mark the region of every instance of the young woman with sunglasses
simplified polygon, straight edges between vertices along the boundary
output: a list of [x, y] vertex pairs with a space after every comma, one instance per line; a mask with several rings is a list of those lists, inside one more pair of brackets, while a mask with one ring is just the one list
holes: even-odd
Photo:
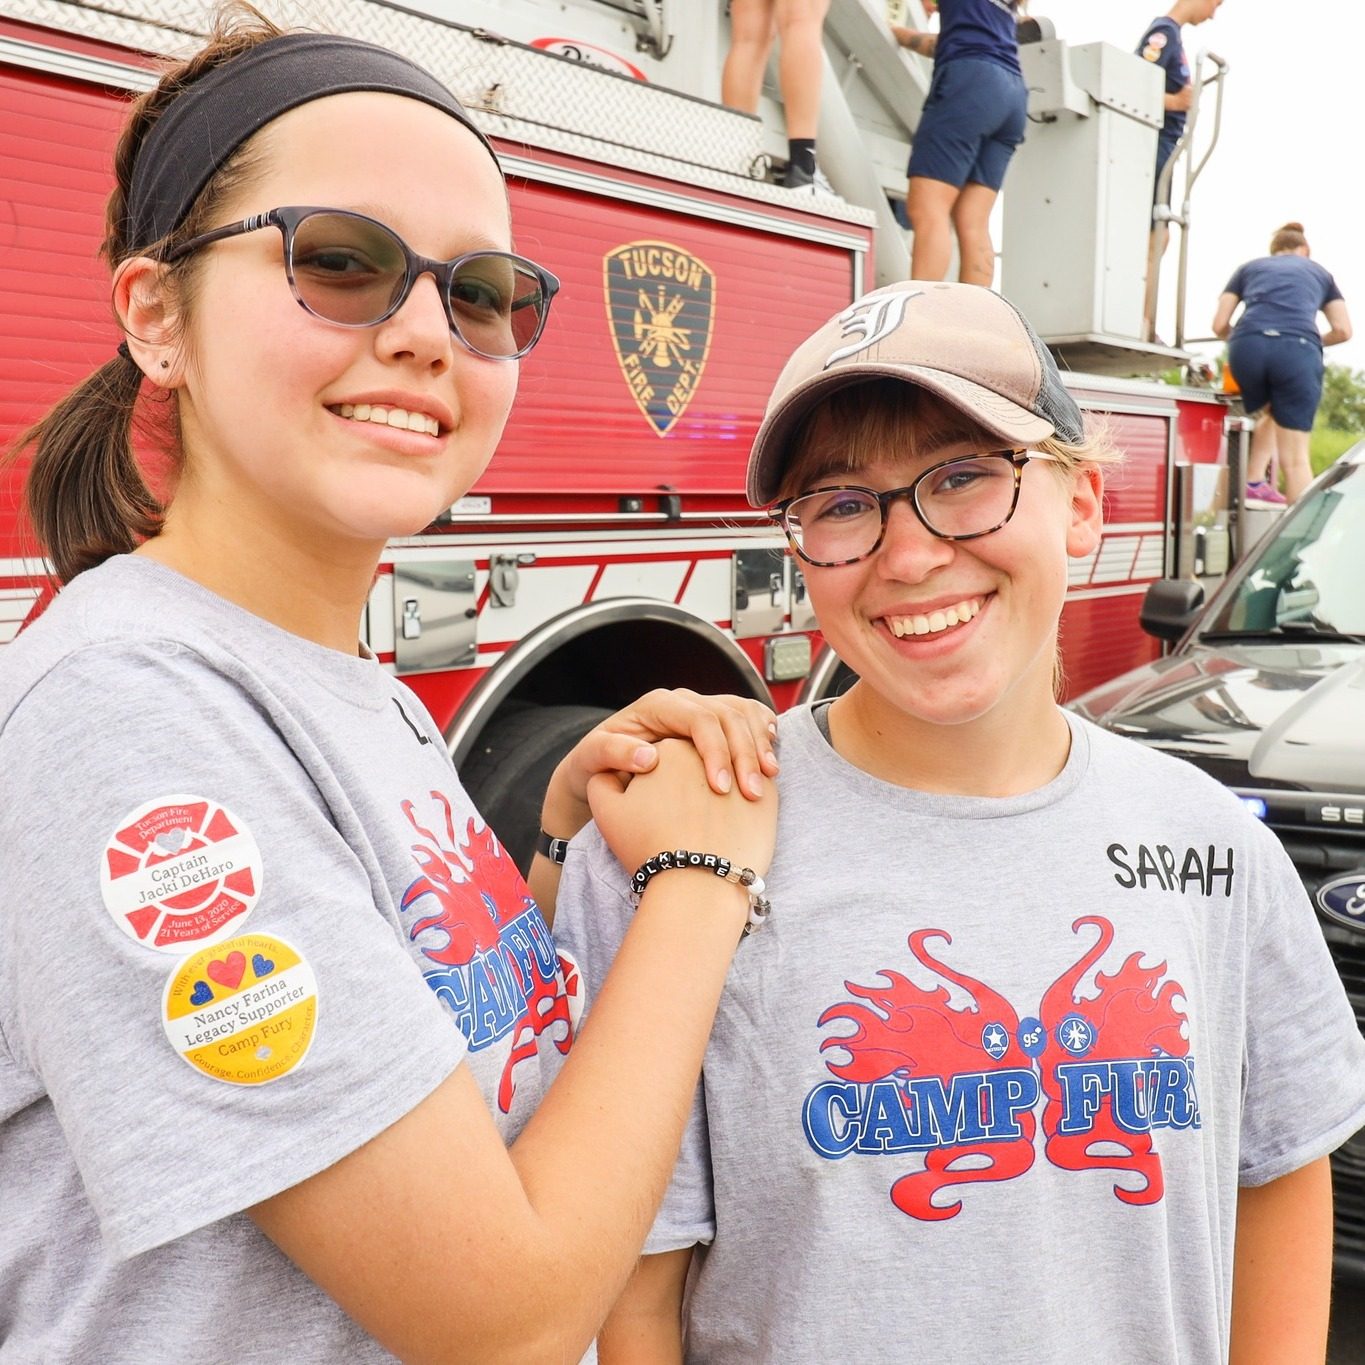
[[[1056, 704], [1057, 635], [1071, 565], [1099, 551], [1105, 441], [1089, 434], [1046, 349], [1007, 301], [979, 286], [902, 284], [870, 293], [803, 343], [780, 376], [750, 460], [750, 502], [773, 509], [799, 559], [822, 633], [858, 678], [836, 701], [782, 717], [779, 835], [769, 879], [772, 921], [739, 952], [725, 987], [683, 1156], [639, 1271], [598, 1341], [602, 1362], [815, 1365], [834, 1360], [1303, 1364], [1324, 1359], [1332, 1229], [1327, 1153], [1365, 1123], [1365, 1048], [1296, 872], [1275, 838], [1225, 789], [1191, 767], [1076, 720]], [[623, 874], [591, 827], [575, 843], [566, 866], [560, 932], [591, 993], [629, 916]]]
[[[549, 272], [511, 252], [506, 188], [491, 149], [442, 85], [401, 57], [348, 39], [280, 32], [240, 10], [224, 19], [207, 47], [134, 105], [119, 148], [107, 239], [121, 352], [31, 432], [30, 511], [64, 588], [0, 664], [0, 1293], [0, 1354], [43, 1360], [577, 1360], [628, 1273], [668, 1177], [724, 974], [759, 891], [740, 870], [765, 871], [775, 822], [768, 712], [744, 703], [655, 695], [593, 732], [554, 775], [545, 826], [569, 835], [594, 811], [627, 863], [682, 845], [733, 861], [729, 877], [679, 870], [650, 888], [591, 1032], [574, 1041], [564, 971], [539, 908], [462, 791], [431, 718], [355, 641], [385, 540], [418, 532], [471, 485], [490, 459], [557, 285]], [[130, 436], [144, 421], [172, 455], [165, 505], [142, 483]]]

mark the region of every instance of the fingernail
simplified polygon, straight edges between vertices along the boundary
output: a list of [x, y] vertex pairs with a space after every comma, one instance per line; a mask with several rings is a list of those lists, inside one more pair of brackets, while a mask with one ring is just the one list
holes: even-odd
[[656, 750], [651, 745], [641, 745], [635, 751], [633, 757], [634, 764], [640, 768], [646, 768], [652, 766], [656, 760], [657, 756]]
[[732, 779], [729, 770], [721, 769], [716, 776], [716, 785], [722, 794], [727, 794], [731, 791], [732, 785]]
[[762, 778], [756, 774], [750, 774], [745, 780], [745, 785], [746, 789], [750, 795], [757, 798], [762, 795], [763, 787]]
[[768, 727], [769, 735], [775, 738], [778, 732], [778, 728], [776, 722], [769, 722]]

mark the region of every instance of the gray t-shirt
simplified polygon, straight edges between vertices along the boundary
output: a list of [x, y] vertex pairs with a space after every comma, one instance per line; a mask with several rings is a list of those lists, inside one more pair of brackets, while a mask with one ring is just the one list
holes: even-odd
[[[1236, 1191], [1294, 1170], [1336, 1147], [1365, 1122], [1365, 1048], [1298, 877], [1276, 840], [1232, 795], [1192, 767], [1069, 717], [1074, 737], [1065, 770], [1039, 791], [1002, 799], [933, 795], [884, 784], [839, 757], [808, 709], [780, 720], [780, 810], [768, 925], [742, 943], [727, 981], [682, 1159], [647, 1249], [657, 1252], [701, 1243], [686, 1312], [688, 1361], [827, 1365], [831, 1360], [1211, 1362], [1227, 1357]], [[577, 958], [591, 998], [631, 915], [624, 874], [592, 827], [570, 847], [556, 937]]]
[[[262, 1236], [242, 1210], [328, 1167], [402, 1117], [466, 1059], [509, 1141], [535, 1107], [570, 1031], [562, 971], [548, 931], [522, 880], [461, 789], [440, 734], [415, 697], [371, 659], [331, 651], [280, 630], [147, 559], [123, 556], [76, 578], [42, 619], [0, 654], [0, 1357], [7, 1361], [364, 1361], [390, 1358]], [[446, 1267], [411, 1267], [438, 1292]]]

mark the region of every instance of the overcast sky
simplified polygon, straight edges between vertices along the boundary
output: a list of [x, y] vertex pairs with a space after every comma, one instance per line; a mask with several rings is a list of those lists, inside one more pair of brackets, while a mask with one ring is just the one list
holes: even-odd
[[[1266, 253], [1271, 232], [1288, 219], [1303, 222], [1314, 256], [1335, 276], [1351, 311], [1356, 338], [1327, 352], [1327, 360], [1365, 371], [1365, 4], [1362, 0], [1225, 0], [1213, 20], [1184, 30], [1188, 55], [1211, 49], [1231, 63], [1220, 143], [1196, 187], [1192, 211], [1186, 331], [1205, 336], [1219, 294], [1236, 264]], [[1032, 0], [1030, 12], [1051, 18], [1060, 37], [1074, 44], [1102, 40], [1131, 49], [1163, 7], [1148, 0]], [[1158, 330], [1167, 339], [1172, 335], [1174, 262], [1177, 243], [1173, 232]]]

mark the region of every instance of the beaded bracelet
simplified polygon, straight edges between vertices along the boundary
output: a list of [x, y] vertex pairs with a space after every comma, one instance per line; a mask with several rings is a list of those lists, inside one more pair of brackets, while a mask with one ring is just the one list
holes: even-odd
[[659, 873], [676, 868], [708, 869], [723, 880], [745, 887], [749, 902], [749, 916], [742, 933], [747, 936], [762, 925], [771, 913], [771, 903], [763, 896], [766, 889], [765, 881], [749, 868], [735, 870], [730, 861], [718, 855], [693, 852], [681, 849], [660, 852], [642, 864], [632, 877], [631, 886], [632, 896], [637, 906], [650, 880]]

